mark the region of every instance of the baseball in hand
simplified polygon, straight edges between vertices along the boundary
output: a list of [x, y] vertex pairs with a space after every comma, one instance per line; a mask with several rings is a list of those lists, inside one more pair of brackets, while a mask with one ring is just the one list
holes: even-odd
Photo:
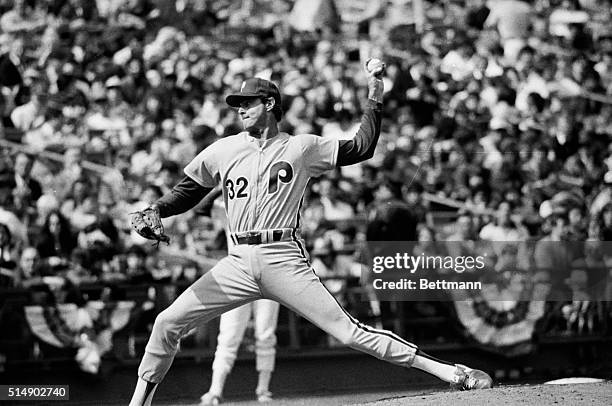
[[381, 75], [384, 71], [385, 65], [380, 59], [374, 58], [370, 58], [366, 63], [366, 69], [369, 74], [373, 74], [377, 76]]

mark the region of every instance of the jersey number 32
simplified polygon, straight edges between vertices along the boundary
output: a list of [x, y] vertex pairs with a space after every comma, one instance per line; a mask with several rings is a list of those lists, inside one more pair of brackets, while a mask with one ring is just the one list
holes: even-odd
[[[279, 187], [279, 181], [283, 183], [289, 183], [293, 178], [293, 168], [287, 161], [280, 161], [273, 164], [269, 171], [268, 193], [273, 194], [277, 192]], [[236, 198], [243, 198], [248, 197], [248, 180], [244, 177], [238, 177], [235, 181], [228, 178], [225, 182], [225, 187], [227, 191], [227, 195], [230, 200]]]

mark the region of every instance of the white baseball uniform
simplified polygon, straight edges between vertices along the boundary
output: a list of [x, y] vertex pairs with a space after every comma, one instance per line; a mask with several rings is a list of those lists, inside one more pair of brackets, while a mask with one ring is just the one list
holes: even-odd
[[308, 181], [335, 167], [339, 146], [338, 141], [311, 135], [291, 135], [282, 133], [263, 142], [244, 132], [219, 140], [201, 152], [185, 169], [185, 174], [202, 186], [208, 188], [221, 184], [230, 233], [234, 244], [230, 246], [227, 256], [183, 293], [165, 310], [158, 315], [142, 361], [139, 368], [139, 375], [143, 380], [154, 383], [160, 382], [168, 371], [178, 347], [179, 338], [197, 323], [202, 323], [241, 305], [263, 298], [279, 302], [321, 328], [344, 344], [398, 365], [411, 366], [416, 355], [417, 347], [388, 331], [363, 325], [348, 314], [325, 288], [311, 266], [298, 233], [300, 224], [299, 211]]
[[223, 373], [229, 373], [233, 367], [242, 340], [246, 331], [249, 320], [253, 315], [254, 324], [256, 371], [273, 371], [275, 366], [276, 344], [276, 331], [279, 309], [279, 303], [271, 300], [261, 299], [234, 309], [223, 314], [220, 319], [218, 341], [212, 368]]

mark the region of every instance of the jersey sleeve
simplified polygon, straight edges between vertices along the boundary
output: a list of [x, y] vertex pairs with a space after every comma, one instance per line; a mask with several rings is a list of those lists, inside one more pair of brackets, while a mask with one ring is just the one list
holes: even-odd
[[325, 172], [334, 168], [336, 163], [339, 145], [339, 140], [332, 138], [325, 138], [314, 135], [303, 135], [304, 143], [304, 153], [305, 165], [311, 177], [319, 177]]
[[212, 188], [217, 185], [218, 173], [219, 173], [217, 161], [214, 156], [218, 156], [218, 152], [215, 153], [217, 143], [214, 143], [199, 153], [184, 169], [184, 173], [200, 185], [207, 188]]

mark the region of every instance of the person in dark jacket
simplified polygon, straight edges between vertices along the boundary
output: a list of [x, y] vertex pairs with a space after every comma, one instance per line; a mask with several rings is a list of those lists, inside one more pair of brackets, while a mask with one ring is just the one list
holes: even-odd
[[72, 231], [69, 221], [63, 216], [59, 210], [54, 210], [49, 213], [46, 218], [42, 229], [36, 244], [37, 250], [42, 258], [56, 257], [69, 258], [73, 250], [77, 245], [77, 240], [76, 236]]

